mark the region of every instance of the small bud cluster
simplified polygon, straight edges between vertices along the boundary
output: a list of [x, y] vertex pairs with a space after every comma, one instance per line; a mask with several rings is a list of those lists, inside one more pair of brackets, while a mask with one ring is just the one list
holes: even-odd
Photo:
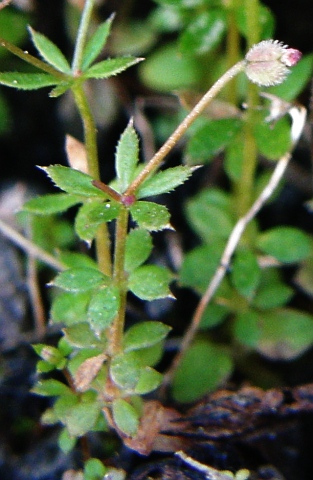
[[282, 83], [290, 72], [289, 68], [295, 65], [300, 59], [302, 55], [300, 51], [291, 48], [276, 40], [264, 40], [252, 47], [248, 52], [245, 58], [246, 63], [245, 70], [247, 77], [254, 83], [260, 86], [272, 86]]

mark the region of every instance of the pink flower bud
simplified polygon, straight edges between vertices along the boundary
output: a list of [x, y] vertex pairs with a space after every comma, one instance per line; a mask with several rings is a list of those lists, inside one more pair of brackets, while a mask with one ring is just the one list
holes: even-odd
[[297, 63], [300, 59], [302, 55], [300, 51], [291, 48], [276, 40], [265, 40], [253, 46], [248, 52], [245, 58], [246, 62], [245, 72], [249, 79], [250, 80], [260, 86], [270, 86], [282, 83], [290, 72], [289, 68]]

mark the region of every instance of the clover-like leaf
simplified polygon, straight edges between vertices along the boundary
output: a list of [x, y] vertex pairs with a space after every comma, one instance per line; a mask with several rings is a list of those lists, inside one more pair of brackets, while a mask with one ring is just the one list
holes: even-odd
[[146, 229], [150, 231], [156, 231], [165, 229], [170, 228], [170, 215], [168, 210], [165, 206], [154, 203], [155, 202], [137, 201], [130, 207], [130, 211], [133, 218], [141, 228]]
[[88, 309], [88, 321], [95, 332], [100, 332], [110, 326], [110, 325], [116, 316], [117, 315], [120, 303], [120, 297], [118, 288], [114, 286], [110, 286], [105, 288], [97, 290], [92, 297]]
[[82, 268], [79, 267], [66, 270], [57, 275], [54, 279], [50, 284], [71, 292], [83, 292], [94, 289], [101, 286], [108, 284], [109, 278], [103, 274], [98, 270], [91, 268]]
[[57, 85], [61, 81], [53, 76], [49, 74], [45, 73], [31, 73], [9, 72], [2, 72], [0, 75], [0, 84], [22, 90], [33, 90], [45, 87]]
[[138, 429], [139, 423], [139, 416], [137, 412], [133, 406], [125, 400], [121, 399], [118, 399], [113, 401], [113, 418], [116, 425], [123, 433], [127, 435], [132, 436], [136, 435]]
[[139, 146], [139, 142], [138, 137], [135, 130], [133, 126], [133, 121], [131, 120], [121, 136], [117, 146], [116, 155], [116, 160], [115, 165], [117, 176], [119, 183], [119, 189], [122, 194], [130, 184], [133, 178], [134, 174], [138, 161]]
[[92, 197], [106, 198], [106, 195], [99, 189], [95, 187], [92, 183], [93, 180], [92, 177], [78, 170], [67, 167], [60, 165], [54, 165], [47, 167], [40, 167], [52, 180], [60, 189], [65, 191], [70, 194], [83, 196]]
[[92, 78], [101, 79], [110, 77], [118, 74], [130, 67], [142, 61], [142, 58], [137, 58], [129, 56], [125, 57], [120, 57], [112, 59], [108, 59], [95, 64], [88, 69], [83, 75], [84, 78]]
[[114, 18], [114, 15], [111, 15], [110, 18], [98, 26], [96, 30], [88, 41], [84, 49], [83, 57], [82, 62], [82, 71], [84, 71], [88, 68], [101, 52], [103, 48], [110, 33], [111, 27], [112, 22]]
[[141, 185], [136, 193], [137, 198], [141, 198], [167, 193], [173, 190], [177, 187], [185, 182], [190, 176], [197, 167], [181, 166], [176, 166], [178, 167], [169, 168], [163, 171], [157, 173], [149, 178]]
[[145, 262], [149, 256], [152, 250], [152, 241], [151, 236], [147, 230], [141, 229], [135, 229], [130, 231], [128, 235], [126, 240], [125, 263], [125, 271], [130, 272]]
[[40, 196], [32, 199], [27, 202], [23, 205], [23, 210], [28, 212], [33, 213], [40, 215], [46, 215], [64, 212], [69, 208], [81, 201], [81, 197], [76, 195], [72, 195], [63, 193], [58, 193], [54, 194], [49, 194]]
[[57, 46], [50, 40], [42, 34], [37, 32], [29, 26], [29, 31], [31, 35], [32, 40], [35, 46], [42, 57], [48, 63], [53, 66], [58, 70], [64, 73], [71, 74], [71, 68], [67, 60], [63, 54]]
[[170, 271], [165, 268], [154, 265], [146, 265], [138, 268], [129, 275], [129, 288], [135, 295], [144, 300], [148, 300], [150, 301], [156, 299], [170, 297], [172, 296], [168, 286], [171, 279]]
[[101, 224], [108, 222], [116, 218], [118, 215], [120, 208], [117, 203], [111, 202], [100, 203], [97, 201], [92, 202], [88, 202], [81, 206], [75, 219], [75, 230], [78, 236], [83, 240], [89, 243], [95, 238], [98, 229]]
[[150, 347], [158, 343], [165, 338], [171, 329], [172, 328], [160, 322], [154, 321], [145, 321], [137, 324], [129, 328], [125, 333], [123, 343], [125, 352]]

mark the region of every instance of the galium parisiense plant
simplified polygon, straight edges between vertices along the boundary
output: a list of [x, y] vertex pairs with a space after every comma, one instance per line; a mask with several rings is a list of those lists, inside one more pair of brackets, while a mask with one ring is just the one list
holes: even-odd
[[[68, 91], [72, 93], [84, 127], [84, 141], [87, 163], [85, 172], [60, 165], [40, 167], [62, 192], [33, 199], [26, 203], [23, 210], [36, 215], [49, 215], [63, 212], [78, 204], [74, 227], [78, 237], [90, 246], [94, 241], [96, 248], [96, 261], [84, 255], [59, 254], [60, 273], [49, 284], [58, 292], [51, 307], [51, 322], [64, 324], [63, 335], [57, 346], [41, 344], [33, 346], [41, 359], [38, 363], [38, 372], [45, 373], [55, 370], [63, 372], [66, 382], [52, 379], [40, 379], [34, 389], [37, 394], [56, 397], [55, 405], [43, 415], [43, 422], [51, 424], [61, 422], [64, 426], [59, 442], [62, 449], [68, 451], [75, 445], [76, 439], [93, 430], [114, 428], [122, 438], [136, 437], [143, 408], [142, 395], [152, 392], [162, 385], [162, 376], [154, 367], [162, 357], [163, 343], [171, 328], [160, 322], [146, 320], [125, 330], [125, 316], [128, 291], [146, 301], [172, 296], [169, 285], [173, 277], [169, 269], [147, 263], [153, 248], [152, 232], [171, 228], [168, 208], [145, 198], [169, 192], [185, 182], [197, 167], [185, 165], [159, 170], [166, 156], [219, 92], [240, 72], [244, 72], [250, 80], [258, 85], [267, 86], [281, 83], [301, 57], [301, 53], [273, 40], [265, 40], [253, 46], [243, 60], [239, 61], [220, 77], [185, 118], [169, 138], [145, 166], [139, 162], [139, 140], [131, 118], [116, 147], [115, 164], [116, 179], [110, 186], [99, 178], [96, 127], [83, 86], [90, 78], [101, 79], [115, 75], [143, 60], [130, 56], [97, 61], [110, 33], [113, 17], [101, 24], [90, 37], [88, 31], [94, 0], [86, 0], [77, 37], [73, 59], [71, 65], [56, 45], [43, 35], [29, 28], [32, 40], [42, 59], [35, 57], [0, 38], [0, 45], [35, 68], [34, 73], [5, 72], [0, 74], [0, 84], [24, 90], [53, 87], [49, 95], [56, 98]], [[199, 316], [186, 336], [183, 350], [184, 354], [199, 327]], [[114, 237], [110, 238], [107, 224], [114, 221]], [[182, 359], [179, 355], [173, 365], [174, 371]], [[166, 382], [172, 379], [173, 370], [166, 377]], [[111, 259], [111, 242], [113, 246], [113, 255]]]

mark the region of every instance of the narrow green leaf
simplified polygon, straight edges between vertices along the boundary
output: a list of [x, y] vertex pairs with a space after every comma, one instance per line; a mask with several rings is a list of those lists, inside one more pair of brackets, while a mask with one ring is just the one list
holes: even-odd
[[192, 402], [200, 398], [207, 393], [214, 390], [229, 377], [232, 372], [233, 366], [231, 358], [221, 347], [212, 344], [205, 340], [201, 340], [194, 343], [186, 353], [178, 369], [173, 382], [172, 394], [175, 400], [182, 402]]
[[261, 276], [261, 271], [256, 257], [251, 250], [245, 249], [239, 249], [236, 254], [232, 267], [231, 277], [233, 284], [238, 291], [241, 294], [248, 299], [251, 299], [254, 295], [259, 284]]
[[62, 82], [50, 91], [49, 96], [51, 98], [56, 98], [62, 95], [72, 87], [75, 82], [74, 80], [75, 79], [63, 82]]
[[147, 265], [138, 268], [129, 275], [129, 288], [135, 295], [144, 300], [149, 300], [149, 301], [160, 298], [165, 298], [171, 296], [171, 294], [168, 285], [171, 279], [170, 271], [165, 268], [153, 265]]
[[138, 137], [135, 130], [133, 126], [133, 121], [131, 120], [121, 136], [117, 146], [116, 155], [116, 160], [115, 165], [117, 177], [119, 181], [119, 191], [122, 193], [127, 189], [131, 182], [133, 178], [136, 167], [138, 162], [139, 146], [139, 142]]
[[135, 229], [131, 230], [127, 237], [126, 243], [125, 262], [125, 271], [130, 272], [141, 265], [146, 261], [150, 254], [152, 250], [152, 240], [151, 236], [147, 230], [141, 229]]
[[169, 168], [163, 171], [157, 173], [144, 182], [142, 186], [140, 186], [137, 192], [137, 198], [142, 198], [161, 194], [166, 193], [173, 190], [177, 187], [185, 182], [190, 176], [194, 172], [195, 167], [183, 166], [176, 166], [178, 167]]
[[32, 390], [32, 393], [35, 393], [39, 395], [46, 396], [58, 396], [68, 394], [70, 391], [69, 387], [63, 383], [57, 380], [51, 379], [47, 379], [49, 380], [40, 380]]
[[111, 286], [106, 288], [100, 289], [92, 296], [88, 309], [88, 321], [95, 332], [100, 332], [104, 330], [109, 327], [112, 322], [117, 315], [120, 304], [120, 297], [118, 287]]
[[108, 59], [95, 64], [88, 69], [83, 75], [84, 78], [94, 78], [98, 79], [103, 78], [107, 78], [118, 74], [130, 67], [138, 63], [144, 59], [128, 56], [130, 57], [121, 57], [112, 59]]
[[92, 177], [78, 170], [67, 167], [60, 165], [54, 165], [47, 167], [40, 167], [52, 180], [60, 189], [65, 191], [70, 194], [83, 196], [92, 197], [106, 198], [106, 195], [99, 189], [92, 185]]
[[89, 202], [81, 206], [75, 219], [75, 230], [78, 236], [83, 240], [89, 243], [95, 238], [98, 229], [100, 225], [104, 223], [109, 222], [117, 217], [119, 213], [120, 208], [117, 203], [111, 202], [99, 203], [99, 201], [95, 201]]
[[39, 33], [30, 27], [29, 26], [29, 31], [31, 35], [32, 40], [35, 46], [42, 57], [48, 63], [53, 66], [58, 70], [65, 73], [70, 74], [71, 72], [71, 68], [67, 60], [63, 54], [57, 46], [50, 40], [42, 34]]
[[149, 393], [158, 388], [162, 381], [163, 376], [157, 371], [150, 367], [146, 367], [141, 369], [140, 376], [137, 384], [135, 388], [135, 393], [142, 395]]
[[82, 62], [82, 71], [86, 70], [98, 56], [101, 52], [105, 44], [110, 33], [111, 27], [112, 22], [114, 18], [114, 15], [111, 15], [110, 18], [98, 26], [96, 30], [88, 41], [84, 50]]
[[149, 347], [154, 345], [158, 343], [165, 338], [171, 329], [172, 328], [160, 322], [154, 321], [145, 321], [137, 324], [129, 328], [124, 335], [124, 339], [123, 343], [125, 352], [136, 350]]
[[140, 362], [136, 353], [132, 351], [115, 356], [112, 360], [110, 368], [110, 375], [115, 384], [122, 388], [122, 389], [132, 391], [135, 387], [139, 379], [141, 366]]
[[87, 311], [88, 306], [91, 296], [91, 292], [89, 291], [87, 292], [81, 292], [77, 293], [69, 292], [62, 292], [54, 299], [51, 310], [51, 320], [55, 323], [63, 323], [67, 326], [69, 326], [86, 321]]
[[73, 292], [83, 292], [94, 289], [98, 287], [106, 285], [108, 282], [109, 278], [107, 277], [98, 270], [90, 268], [72, 268], [64, 271], [57, 275], [50, 285], [56, 286], [65, 290]]
[[46, 73], [31, 73], [9, 72], [2, 72], [0, 75], [0, 84], [18, 89], [25, 90], [33, 90], [45, 87], [57, 85], [60, 81], [51, 75]]
[[300, 261], [308, 257], [311, 252], [311, 243], [309, 237], [305, 233], [298, 229], [293, 227], [285, 227], [276, 227], [266, 231], [259, 236], [257, 240], [257, 247], [265, 253], [274, 257], [279, 261], [287, 263], [292, 263]]
[[135, 436], [137, 432], [139, 424], [139, 417], [137, 412], [133, 406], [129, 403], [122, 399], [118, 399], [113, 401], [113, 418], [115, 423], [119, 429], [125, 434], [129, 436]]
[[134, 205], [130, 207], [130, 211], [133, 218], [141, 228], [146, 229], [150, 231], [156, 231], [165, 229], [170, 228], [170, 215], [168, 210], [165, 206], [154, 203], [155, 202], [137, 201]]
[[28, 212], [37, 214], [42, 215], [46, 215], [64, 212], [69, 208], [78, 203], [81, 202], [81, 197], [74, 195], [59, 193], [54, 194], [49, 194], [37, 197], [30, 200], [23, 205], [23, 210]]

